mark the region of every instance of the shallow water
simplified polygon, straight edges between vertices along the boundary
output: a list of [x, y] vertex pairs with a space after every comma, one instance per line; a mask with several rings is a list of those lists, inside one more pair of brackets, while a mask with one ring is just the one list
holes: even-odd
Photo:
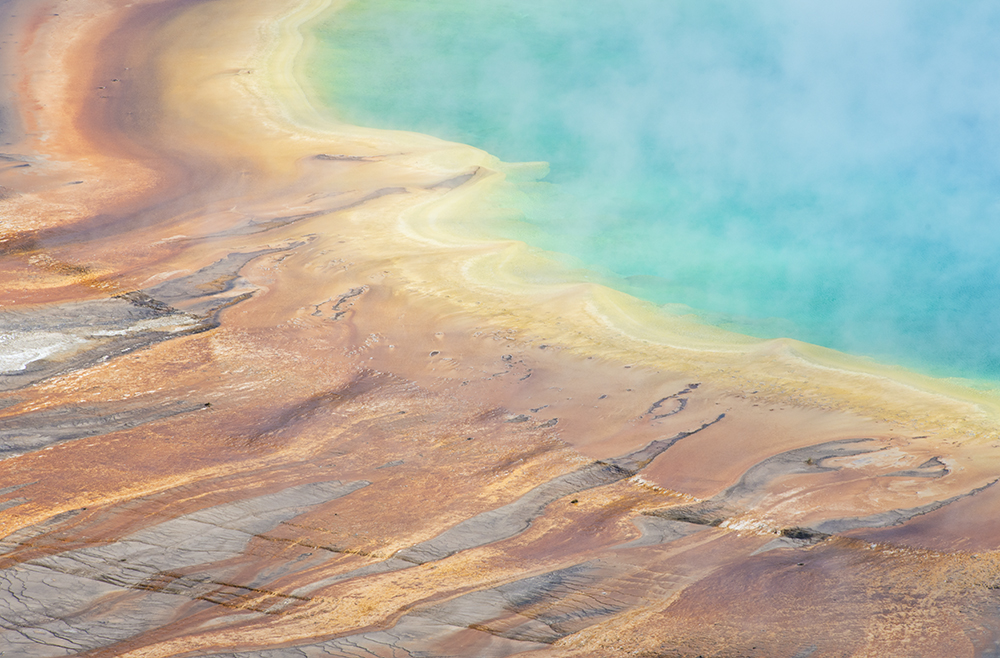
[[996, 264], [1000, 248], [1000, 89], [994, 77], [1000, 66], [1000, 8], [989, 3], [887, 2], [875, 8], [859, 2], [688, 3], [671, 0], [536, 2], [521, 0], [421, 0], [359, 0], [313, 25], [318, 43], [303, 71], [316, 94], [334, 116], [360, 125], [416, 131], [474, 145], [508, 161], [549, 161], [548, 184], [528, 184], [522, 223], [510, 236], [575, 257], [599, 272], [610, 272], [615, 286], [655, 302], [692, 306], [705, 321], [761, 337], [787, 336], [941, 375], [1000, 380], [1000, 284]]

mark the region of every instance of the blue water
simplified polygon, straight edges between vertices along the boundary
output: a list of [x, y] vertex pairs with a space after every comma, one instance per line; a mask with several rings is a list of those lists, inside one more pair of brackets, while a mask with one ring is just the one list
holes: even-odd
[[772, 0], [766, 3], [671, 0], [419, 0], [356, 0], [314, 27], [320, 43], [307, 66], [307, 75], [332, 115], [356, 124], [422, 132], [480, 147], [507, 161], [549, 161], [552, 172], [522, 210], [535, 245], [573, 255], [597, 269], [618, 274], [617, 287], [657, 302], [689, 305], [708, 322], [762, 337], [787, 336], [935, 374], [1000, 380], [1000, 41], [1000, 3], [978, 1], [824, 2]]

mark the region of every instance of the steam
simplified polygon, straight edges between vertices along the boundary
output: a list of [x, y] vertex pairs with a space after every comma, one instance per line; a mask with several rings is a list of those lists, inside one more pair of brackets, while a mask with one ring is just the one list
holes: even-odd
[[425, 132], [479, 146], [509, 161], [544, 160], [551, 162], [550, 186], [524, 216], [541, 229], [540, 246], [566, 252], [625, 277], [621, 286], [657, 301], [688, 304], [712, 320], [764, 336], [785, 335], [949, 374], [1000, 377], [1000, 285], [994, 264], [1000, 251], [1000, 45], [1000, 6], [983, 1], [778, 1], [755, 3], [666, 0], [539, 2], [523, 0], [401, 2], [386, 0], [355, 3], [319, 31], [334, 52], [323, 70], [332, 110], [357, 123]]

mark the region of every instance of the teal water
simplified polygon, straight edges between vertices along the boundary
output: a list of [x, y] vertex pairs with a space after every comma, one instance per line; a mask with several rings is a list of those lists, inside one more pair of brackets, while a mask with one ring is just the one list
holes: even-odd
[[314, 27], [319, 43], [305, 69], [311, 84], [332, 114], [355, 124], [422, 132], [479, 147], [507, 161], [549, 161], [551, 182], [524, 211], [535, 244], [619, 275], [621, 288], [660, 303], [679, 303], [695, 308], [706, 321], [762, 337], [786, 336], [940, 375], [1000, 380], [1000, 43], [1000, 4], [980, 1], [828, 2], [773, 0], [765, 3], [668, 0], [461, 0], [356, 0]]

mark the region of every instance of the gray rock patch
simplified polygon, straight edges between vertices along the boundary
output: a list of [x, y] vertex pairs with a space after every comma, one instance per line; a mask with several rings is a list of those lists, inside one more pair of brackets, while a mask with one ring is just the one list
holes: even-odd
[[[61, 656], [106, 646], [166, 623], [179, 606], [193, 599], [222, 604], [261, 592], [255, 588], [221, 580], [233, 570], [216, 565], [220, 561], [239, 557], [252, 539], [315, 506], [349, 494], [369, 484], [361, 481], [352, 483], [328, 482], [304, 484], [255, 498], [220, 505], [175, 518], [131, 534], [114, 543], [86, 547], [36, 559], [0, 571], [0, 652], [21, 656]], [[269, 598], [302, 599], [268, 591]]]

